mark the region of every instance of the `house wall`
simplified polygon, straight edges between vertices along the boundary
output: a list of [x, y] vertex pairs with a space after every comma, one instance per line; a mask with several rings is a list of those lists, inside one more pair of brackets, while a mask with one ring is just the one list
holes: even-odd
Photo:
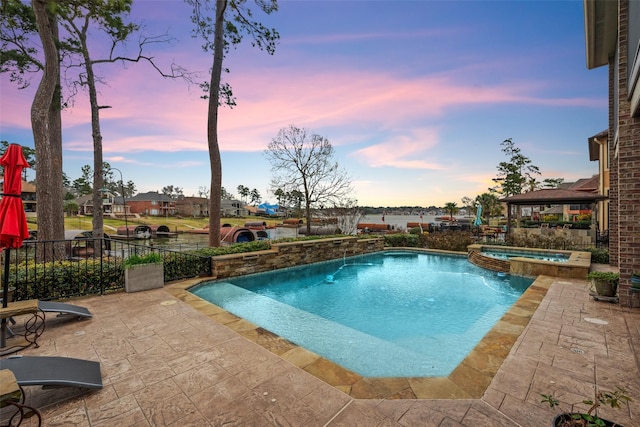
[[[618, 53], [614, 58], [614, 63], [609, 66], [614, 70], [610, 95], [613, 102], [610, 118], [616, 120], [611, 128], [617, 131], [612, 132], [614, 140], [610, 142], [610, 154], [612, 161], [610, 196], [614, 193], [610, 203], [615, 205], [615, 209], [611, 209], [611, 221], [617, 225], [613, 245], [610, 238], [610, 264], [619, 266], [620, 274], [620, 284], [619, 288], [620, 302], [624, 305], [629, 303], [628, 289], [630, 285], [630, 276], [633, 271], [640, 271], [640, 111], [632, 111], [630, 98], [629, 81], [630, 71], [627, 67], [633, 67], [636, 52], [629, 52], [628, 34], [637, 34], [640, 21], [629, 19], [629, 0], [620, 0], [618, 4]], [[635, 26], [630, 32], [630, 26]]]
[[137, 214], [153, 216], [165, 216], [168, 212], [169, 216], [175, 214], [175, 202], [168, 202], [156, 201], [155, 205], [152, 201], [139, 200], [128, 200], [126, 201], [128, 209], [132, 214]]

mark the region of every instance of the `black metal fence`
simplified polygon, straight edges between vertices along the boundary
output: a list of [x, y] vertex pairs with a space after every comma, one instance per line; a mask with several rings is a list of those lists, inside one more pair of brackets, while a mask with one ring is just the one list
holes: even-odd
[[37, 299], [43, 300], [60, 299], [93, 294], [103, 294], [124, 289], [124, 261], [133, 254], [141, 256], [151, 253], [159, 253], [163, 260], [165, 282], [195, 277], [211, 275], [211, 258], [197, 255], [136, 244], [129, 241], [110, 239], [79, 238], [65, 241], [25, 241], [20, 249], [3, 250], [3, 267], [0, 273], [1, 281], [6, 280], [11, 291], [9, 298], [14, 300]]

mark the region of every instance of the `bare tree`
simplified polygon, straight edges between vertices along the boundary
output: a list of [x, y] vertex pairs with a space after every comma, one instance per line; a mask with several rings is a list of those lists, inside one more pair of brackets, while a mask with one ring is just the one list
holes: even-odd
[[313, 208], [339, 206], [353, 192], [349, 176], [339, 166], [333, 158], [334, 152], [333, 147], [326, 138], [291, 125], [287, 128], [281, 129], [265, 150], [265, 154], [272, 166], [273, 178], [271, 182], [272, 192], [281, 189], [287, 192], [299, 191], [303, 198], [307, 229], [307, 233], [311, 234], [311, 213]]
[[364, 213], [358, 206], [356, 200], [348, 199], [343, 201], [342, 205], [331, 208], [325, 210], [330, 217], [336, 218], [337, 222], [337, 227], [342, 234], [351, 235], [355, 235], [357, 232], [357, 224], [362, 220]]
[[171, 185], [167, 186], [166, 186], [161, 189], [161, 193], [172, 199], [183, 199], [184, 195], [183, 188]]
[[[92, 225], [94, 237], [101, 237], [103, 233], [103, 215], [101, 190], [104, 186], [104, 176], [102, 146], [103, 141], [100, 123], [100, 109], [111, 107], [98, 104], [97, 83], [101, 81], [95, 70], [96, 65], [105, 63], [146, 61], [164, 77], [189, 77], [182, 68], [172, 64], [171, 74], [164, 73], [151, 57], [142, 53], [150, 43], [166, 43], [172, 40], [166, 35], [155, 37], [140, 37], [138, 44], [138, 50], [135, 56], [118, 55], [118, 48], [140, 29], [138, 25], [126, 22], [131, 8], [132, 0], [109, 1], [101, 0], [75, 0], [57, 4], [56, 12], [60, 18], [60, 24], [66, 31], [66, 37], [63, 41], [67, 51], [72, 54], [70, 68], [77, 67], [81, 70], [76, 80], [71, 81], [72, 87], [80, 86], [88, 90], [91, 113], [91, 124], [94, 153], [93, 196], [93, 210]], [[90, 51], [88, 34], [97, 27], [109, 40], [109, 55], [105, 58], [93, 58]]]
[[[252, 45], [265, 50], [270, 54], [274, 54], [279, 35], [275, 30], [266, 28], [260, 23], [253, 20], [253, 13], [246, 4], [248, 0], [215, 0], [215, 16], [213, 20], [208, 16], [210, 11], [209, 0], [186, 0], [193, 8], [192, 20], [195, 25], [194, 32], [205, 40], [204, 51], [213, 51], [213, 63], [209, 82], [202, 85], [208, 94], [208, 128], [207, 132], [211, 170], [209, 222], [209, 246], [214, 247], [220, 246], [220, 232], [222, 173], [222, 168], [217, 130], [218, 126], [218, 110], [220, 105], [224, 104], [231, 107], [236, 104], [229, 84], [221, 84], [224, 57], [229, 50], [230, 46], [239, 44], [242, 40], [244, 34], [250, 35], [252, 39]], [[265, 13], [269, 14], [277, 10], [277, 0], [255, 0], [256, 6]]]
[[209, 191], [208, 187], [204, 186], [199, 186], [198, 191], [198, 197], [204, 198], [208, 198], [209, 196]]

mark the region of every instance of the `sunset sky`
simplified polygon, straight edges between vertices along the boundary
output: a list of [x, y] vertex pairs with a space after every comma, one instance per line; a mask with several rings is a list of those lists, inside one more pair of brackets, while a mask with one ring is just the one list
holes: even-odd
[[[510, 137], [543, 173], [540, 179], [561, 177], [570, 182], [597, 174], [597, 163], [588, 160], [587, 138], [607, 128], [607, 67], [591, 70], [586, 68], [582, 1], [327, 1], [279, 1], [279, 11], [271, 15], [254, 14], [263, 23], [278, 30], [282, 38], [273, 57], [251, 46], [248, 38], [228, 55], [225, 65], [231, 72], [222, 77], [232, 86], [238, 106], [221, 108], [219, 132], [225, 190], [236, 194], [239, 184], [260, 191], [264, 201], [276, 202], [269, 188], [272, 173], [263, 151], [279, 130], [293, 124], [327, 138], [335, 148], [336, 159], [352, 178], [355, 199], [363, 206], [440, 206], [488, 191], [500, 162], [507, 160], [499, 143]], [[209, 187], [210, 173], [207, 141], [207, 105], [198, 86], [161, 78], [148, 64], [109, 64], [98, 69], [106, 84], [100, 86], [99, 103], [113, 108], [100, 110], [105, 160], [123, 172], [125, 182], [133, 180], [139, 192], [160, 190], [167, 185], [182, 187], [186, 196], [197, 195], [199, 187]], [[173, 61], [200, 75], [200, 80], [207, 80], [213, 56], [200, 50], [201, 41], [191, 37], [190, 7], [181, 1], [136, 0], [131, 17], [146, 26], [146, 35], [170, 34], [177, 40], [171, 45], [154, 45], [148, 52], [166, 67]], [[81, 93], [63, 116], [64, 170], [72, 181], [81, 176], [81, 166], [94, 164], [87, 94]], [[19, 90], [4, 75], [0, 79], [0, 139], [33, 147], [29, 109], [39, 79], [37, 75], [29, 89]], [[97, 45], [93, 57], [103, 54], [106, 46]]]

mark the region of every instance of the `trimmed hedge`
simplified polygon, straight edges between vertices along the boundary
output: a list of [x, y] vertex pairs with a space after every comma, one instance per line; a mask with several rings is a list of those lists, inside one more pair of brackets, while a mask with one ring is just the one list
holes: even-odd
[[80, 295], [97, 294], [119, 289], [123, 287], [124, 275], [122, 264], [98, 259], [80, 263], [72, 261], [62, 261], [39, 263], [29, 261], [16, 265], [12, 265], [10, 269], [10, 275], [16, 278], [9, 281], [16, 286], [14, 300], [33, 299], [49, 300], [54, 299], [62, 299]]

